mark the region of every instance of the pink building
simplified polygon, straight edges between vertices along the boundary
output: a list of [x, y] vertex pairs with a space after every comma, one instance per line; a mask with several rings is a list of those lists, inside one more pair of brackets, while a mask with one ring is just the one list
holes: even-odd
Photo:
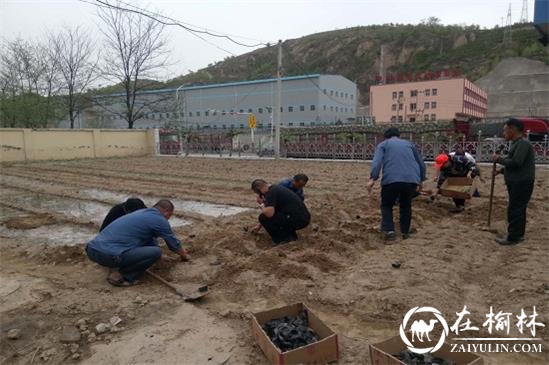
[[375, 122], [416, 122], [442, 120], [449, 120], [459, 117], [480, 119], [486, 117], [487, 107], [487, 93], [465, 78], [456, 78], [454, 79], [446, 79], [375, 85], [370, 87], [370, 114]]

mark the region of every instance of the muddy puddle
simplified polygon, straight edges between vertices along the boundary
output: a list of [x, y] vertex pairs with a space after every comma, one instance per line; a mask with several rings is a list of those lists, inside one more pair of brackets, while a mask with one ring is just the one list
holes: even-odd
[[[41, 195], [28, 195], [24, 196], [16, 196], [12, 198], [13, 202], [22, 207], [31, 207], [58, 213], [80, 220], [87, 221], [100, 225], [111, 207], [110, 205], [91, 201], [82, 201], [75, 199]], [[173, 227], [178, 227], [190, 224], [191, 221], [175, 217], [170, 218], [170, 225]]]
[[63, 246], [71, 246], [84, 244], [91, 239], [97, 234], [93, 229], [80, 226], [54, 224], [56, 225], [51, 225], [43, 226], [32, 229], [9, 229], [4, 225], [0, 225], [0, 237], [5, 237], [15, 239], [22, 242], [30, 242], [38, 244], [43, 244]]
[[[178, 212], [183, 212], [194, 213], [214, 217], [234, 215], [248, 210], [248, 208], [233, 206], [208, 203], [175, 199], [170, 199]], [[80, 190], [79, 193], [82, 197], [101, 200], [118, 201], [124, 201], [131, 196], [130, 195], [106, 190], [94, 189], [88, 189], [84, 190]], [[159, 197], [141, 197], [147, 206], [151, 206], [159, 200]]]

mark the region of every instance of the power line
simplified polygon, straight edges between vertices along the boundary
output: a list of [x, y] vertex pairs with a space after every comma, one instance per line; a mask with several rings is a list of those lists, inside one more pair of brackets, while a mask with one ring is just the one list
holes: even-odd
[[[243, 43], [233, 38], [238, 36], [232, 36], [228, 34], [215, 33], [204, 28], [200, 29], [194, 29], [175, 19], [164, 15], [146, 10], [124, 2], [117, 2], [120, 4], [124, 4], [125, 7], [109, 3], [108, 0], [79, 0], [79, 1], [103, 8], [114, 9], [134, 13], [148, 18], [167, 26], [177, 26], [196, 35], [197, 33], [207, 35], [214, 37], [226, 39], [237, 45], [249, 48], [255, 48], [268, 45], [268, 43], [261, 42], [254, 44]], [[243, 38], [239, 36], [238, 37]]]

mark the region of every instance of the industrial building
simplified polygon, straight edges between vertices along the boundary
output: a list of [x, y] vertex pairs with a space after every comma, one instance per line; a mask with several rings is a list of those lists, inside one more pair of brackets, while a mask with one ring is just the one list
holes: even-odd
[[470, 81], [463, 78], [433, 80], [375, 85], [370, 87], [370, 113], [374, 122], [417, 122], [443, 120], [451, 120], [457, 117], [479, 119], [485, 118], [487, 111], [488, 100], [487, 93]]
[[[142, 118], [136, 122], [135, 128], [162, 127], [166, 126], [195, 129], [233, 129], [246, 128], [248, 116], [252, 113], [257, 119], [257, 128], [270, 128], [276, 117], [273, 109], [277, 104], [277, 79], [272, 79], [257, 80], [208, 85], [184, 86], [177, 88], [141, 91], [138, 95], [138, 108], [142, 109]], [[316, 74], [282, 78], [281, 124], [286, 127], [343, 124], [353, 122], [356, 116], [357, 88], [355, 83], [339, 75], [325, 75]], [[127, 124], [122, 117], [124, 112], [123, 93], [95, 96], [92, 106], [83, 112], [83, 127], [127, 128]]]

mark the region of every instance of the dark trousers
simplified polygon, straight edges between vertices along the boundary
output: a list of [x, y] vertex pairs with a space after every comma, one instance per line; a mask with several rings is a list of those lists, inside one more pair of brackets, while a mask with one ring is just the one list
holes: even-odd
[[310, 223], [310, 217], [302, 217], [298, 218], [287, 215], [276, 211], [272, 218], [268, 218], [262, 214], [258, 217], [260, 223], [270, 235], [274, 244], [278, 244], [285, 241], [289, 241], [297, 239], [297, 230], [305, 228]]
[[463, 199], [453, 198], [453, 201], [456, 207], [464, 207], [465, 203], [465, 199]]
[[400, 229], [402, 234], [406, 234], [409, 233], [412, 213], [412, 199], [417, 189], [417, 184], [411, 183], [397, 182], [381, 186], [381, 206], [382, 222], [381, 227], [384, 232], [390, 232], [395, 230], [393, 219], [393, 207], [398, 197], [399, 198], [400, 216]]
[[509, 201], [507, 213], [508, 225], [508, 239], [514, 241], [524, 236], [525, 232], [527, 216], [527, 206], [533, 192], [534, 185], [534, 181], [524, 181], [526, 182], [512, 183], [506, 183], [509, 197]]
[[92, 248], [86, 247], [86, 252], [90, 260], [99, 264], [100, 265], [111, 268], [117, 268], [126, 281], [133, 282], [137, 279], [151, 266], [161, 257], [161, 249], [157, 246], [142, 246], [126, 251], [120, 255], [116, 256], [105, 254]]

